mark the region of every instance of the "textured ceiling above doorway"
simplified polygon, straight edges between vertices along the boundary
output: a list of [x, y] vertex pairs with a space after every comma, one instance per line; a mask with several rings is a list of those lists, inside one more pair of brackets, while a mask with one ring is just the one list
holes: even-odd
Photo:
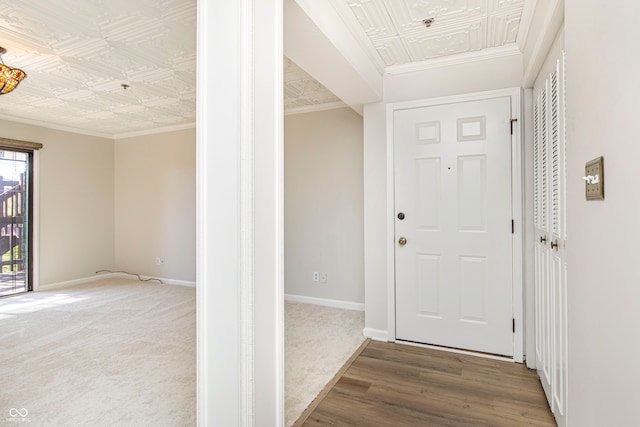
[[[444, 56], [476, 52], [486, 49], [508, 46], [516, 48], [515, 43], [517, 38], [525, 0], [331, 0], [336, 8], [348, 7], [355, 17], [355, 21], [343, 15], [348, 25], [359, 24], [360, 28], [352, 28], [352, 32], [364, 32], [386, 67], [398, 66], [403, 64], [421, 62]], [[424, 20], [431, 20], [427, 27]]]

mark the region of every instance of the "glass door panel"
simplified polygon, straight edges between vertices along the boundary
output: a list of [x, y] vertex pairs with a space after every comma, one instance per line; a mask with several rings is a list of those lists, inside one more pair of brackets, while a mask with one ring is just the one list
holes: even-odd
[[31, 290], [30, 270], [30, 198], [31, 153], [1, 149], [0, 154], [0, 297]]

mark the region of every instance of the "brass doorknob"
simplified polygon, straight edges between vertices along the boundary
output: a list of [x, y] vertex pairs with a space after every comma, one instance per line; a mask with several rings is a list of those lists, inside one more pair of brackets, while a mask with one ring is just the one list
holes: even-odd
[[398, 241], [399, 245], [402, 246], [406, 245], [407, 241], [408, 240], [404, 237], [400, 237]]

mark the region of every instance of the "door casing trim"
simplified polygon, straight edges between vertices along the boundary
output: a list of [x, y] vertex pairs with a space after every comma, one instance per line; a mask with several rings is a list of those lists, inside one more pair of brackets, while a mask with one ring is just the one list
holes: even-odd
[[524, 323], [523, 239], [524, 234], [523, 183], [524, 160], [522, 146], [522, 92], [520, 88], [509, 88], [504, 89], [394, 103], [387, 104], [386, 119], [387, 136], [386, 141], [386, 152], [387, 222], [386, 226], [387, 248], [386, 255], [387, 265], [388, 341], [396, 342], [396, 326], [395, 317], [396, 311], [395, 288], [395, 238], [394, 231], [395, 221], [394, 160], [393, 122], [394, 112], [399, 110], [463, 102], [487, 100], [495, 98], [510, 97], [511, 107], [511, 119], [515, 119], [511, 141], [512, 148], [511, 152], [512, 160], [511, 176], [512, 190], [512, 216], [515, 222], [512, 251], [513, 267], [512, 278], [513, 314], [516, 324], [514, 335], [514, 342], [513, 361], [523, 363], [525, 355], [524, 350], [525, 329], [531, 326]]

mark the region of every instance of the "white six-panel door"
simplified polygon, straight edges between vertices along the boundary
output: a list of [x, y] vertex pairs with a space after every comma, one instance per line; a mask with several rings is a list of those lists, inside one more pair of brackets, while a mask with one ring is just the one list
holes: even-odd
[[534, 254], [535, 275], [536, 337], [536, 364], [545, 393], [559, 426], [566, 426], [567, 384], [567, 304], [566, 299], [567, 267], [565, 253], [567, 235], [565, 202], [566, 196], [566, 177], [565, 173], [566, 155], [564, 125], [565, 106], [564, 101], [564, 56], [556, 61], [554, 70], [534, 90], [534, 217], [536, 240]]
[[511, 159], [511, 99], [504, 97], [398, 110], [394, 112], [395, 205], [396, 339], [404, 340], [510, 356], [514, 353], [513, 325]]

